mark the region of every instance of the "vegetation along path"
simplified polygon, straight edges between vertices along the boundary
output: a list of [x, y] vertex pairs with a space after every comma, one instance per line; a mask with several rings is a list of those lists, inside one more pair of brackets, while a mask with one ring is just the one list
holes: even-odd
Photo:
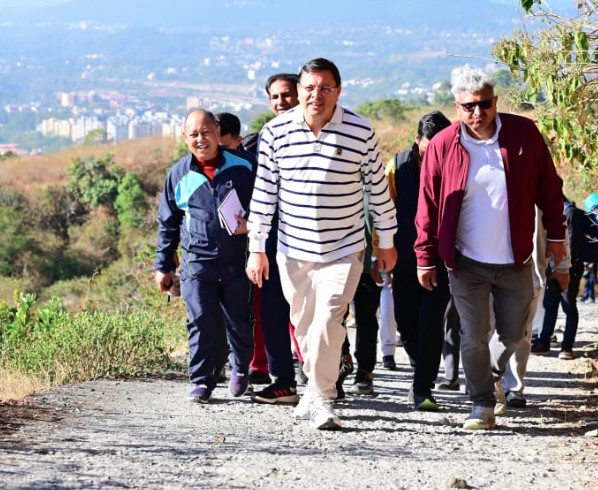
[[374, 397], [353, 397], [338, 406], [345, 427], [339, 432], [314, 431], [306, 422], [292, 419], [292, 407], [254, 404], [248, 397], [233, 399], [221, 385], [208, 405], [191, 404], [184, 399], [189, 386], [184, 372], [163, 373], [154, 377], [124, 381], [102, 380], [57, 388], [0, 406], [0, 487], [9, 489], [44, 488], [342, 488], [533, 488], [568, 489], [597, 488], [598, 476], [598, 381], [597, 372], [598, 305], [582, 305], [576, 360], [558, 360], [556, 347], [549, 355], [533, 356], [530, 361], [527, 393], [529, 402], [526, 410], [511, 410], [498, 420], [497, 430], [473, 433], [462, 430], [462, 423], [470, 408], [464, 393], [437, 392], [442, 409], [435, 413], [415, 412], [406, 401], [411, 372], [402, 349], [397, 354], [400, 370], [393, 372], [377, 367]]

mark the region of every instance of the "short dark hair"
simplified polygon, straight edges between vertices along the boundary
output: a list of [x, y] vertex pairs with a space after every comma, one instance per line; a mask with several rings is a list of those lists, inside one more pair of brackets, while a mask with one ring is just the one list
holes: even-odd
[[270, 76], [267, 80], [265, 87], [267, 94], [270, 95], [270, 87], [274, 82], [279, 81], [285, 81], [290, 83], [296, 91], [296, 85], [299, 80], [299, 76], [295, 74], [291, 73], [278, 73]]
[[221, 112], [214, 115], [220, 127], [220, 133], [222, 137], [229, 134], [233, 137], [239, 136], [241, 131], [241, 124], [239, 118], [235, 115], [231, 113], [225, 112]]
[[451, 125], [450, 120], [440, 111], [433, 111], [426, 114], [419, 121], [417, 133], [420, 138], [424, 137], [430, 140], [440, 131]]
[[304, 73], [308, 73], [326, 71], [330, 71], [335, 79], [337, 86], [341, 86], [341, 78], [340, 73], [336, 65], [331, 61], [327, 59], [323, 58], [317, 58], [309, 61], [302, 66], [299, 73], [299, 78]]

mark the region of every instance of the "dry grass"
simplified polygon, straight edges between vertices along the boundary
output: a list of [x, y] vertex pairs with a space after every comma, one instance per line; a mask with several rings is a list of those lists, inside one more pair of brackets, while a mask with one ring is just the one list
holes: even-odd
[[107, 145], [95, 146], [77, 146], [68, 148], [55, 153], [23, 156], [6, 160], [0, 163], [0, 186], [18, 190], [32, 196], [40, 189], [50, 186], [64, 186], [68, 180], [67, 171], [73, 158], [85, 158], [93, 156], [101, 157], [109, 153], [114, 154], [116, 164], [128, 171], [133, 171], [139, 173], [144, 181], [152, 186], [161, 184], [166, 170], [173, 158], [176, 142], [170, 138], [158, 138], [154, 137], [135, 140], [129, 140]]
[[6, 369], [4, 370], [0, 370], [0, 402], [5, 402], [13, 400], [19, 400], [32, 393], [48, 389], [50, 385], [49, 381], [44, 381], [38, 377], [32, 378], [17, 372]]

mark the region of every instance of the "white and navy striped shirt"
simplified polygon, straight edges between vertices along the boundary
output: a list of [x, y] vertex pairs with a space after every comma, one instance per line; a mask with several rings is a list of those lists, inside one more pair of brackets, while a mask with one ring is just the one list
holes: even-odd
[[368, 121], [338, 104], [331, 119], [323, 128], [317, 138], [305, 121], [300, 105], [269, 122], [260, 133], [257, 175], [250, 205], [249, 226], [249, 251], [263, 253], [273, 217], [278, 207], [279, 230], [278, 235], [278, 250], [291, 258], [313, 262], [330, 262], [365, 249], [363, 192], [367, 193], [370, 214], [378, 235], [380, 248], [392, 248], [397, 225], [394, 205], [391, 201], [374, 131]]

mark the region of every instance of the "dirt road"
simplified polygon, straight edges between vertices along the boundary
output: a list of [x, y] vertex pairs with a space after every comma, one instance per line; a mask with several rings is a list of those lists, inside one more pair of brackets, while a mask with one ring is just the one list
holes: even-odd
[[[598, 488], [598, 378], [586, 379], [592, 362], [584, 356], [571, 361], [558, 360], [556, 347], [549, 355], [535, 356], [530, 360], [527, 393], [529, 404], [525, 410], [512, 410], [498, 420], [498, 429], [477, 434], [462, 430], [462, 423], [471, 408], [464, 393], [436, 392], [442, 410], [434, 414], [413, 411], [406, 398], [411, 372], [402, 349], [397, 355], [400, 370], [393, 372], [377, 367], [374, 396], [350, 398], [338, 406], [345, 428], [337, 433], [311, 430], [307, 422], [292, 419], [292, 407], [253, 404], [248, 397], [232, 399], [224, 386], [217, 388], [214, 401], [202, 406], [186, 402], [185, 396], [189, 388], [185, 373], [170, 373], [142, 380], [118, 381], [103, 380], [62, 387], [30, 397], [20, 403], [0, 406], [0, 487], [10, 489], [91, 488], [262, 488], [293, 489], [330, 488], [337, 489], [398, 488], [571, 489]], [[598, 340], [598, 305], [580, 305], [581, 318], [576, 351], [581, 355], [596, 357], [596, 349], [589, 344]]]

